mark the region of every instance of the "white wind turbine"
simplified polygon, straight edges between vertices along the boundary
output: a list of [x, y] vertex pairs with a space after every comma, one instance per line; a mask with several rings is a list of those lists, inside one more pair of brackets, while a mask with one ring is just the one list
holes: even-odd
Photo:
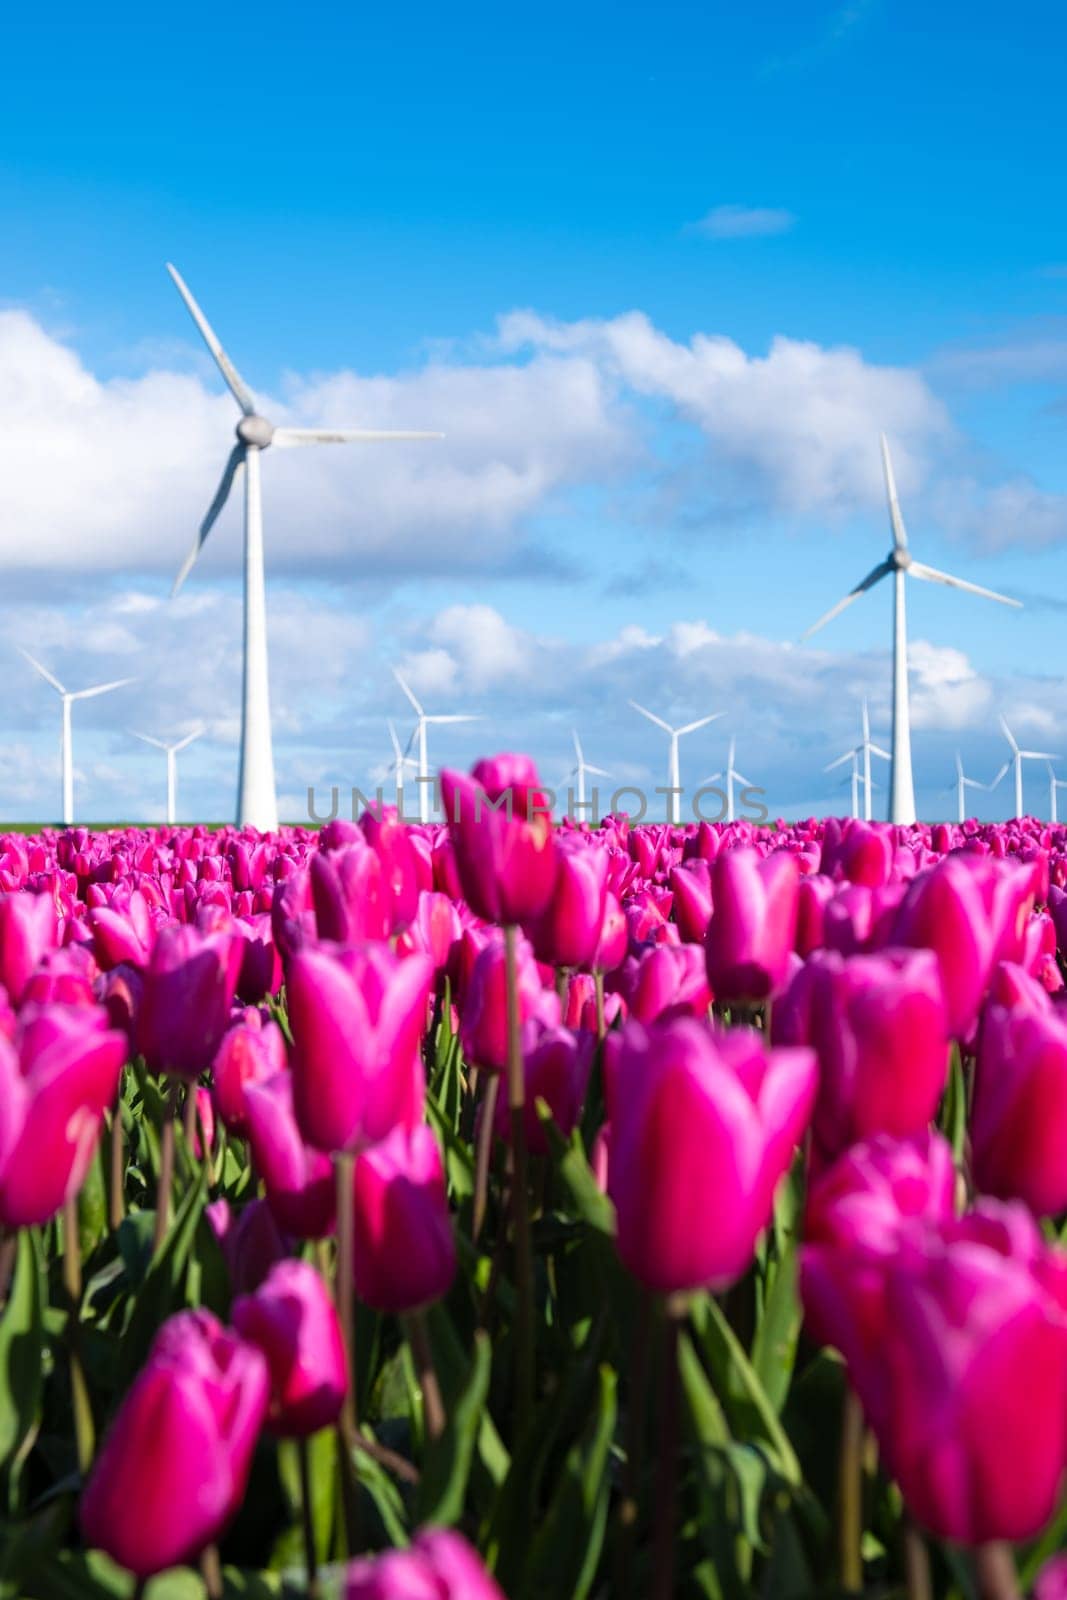
[[63, 825], [70, 827], [73, 822], [73, 763], [71, 707], [74, 701], [96, 697], [132, 683], [133, 678], [125, 678], [73, 692], [69, 691], [38, 661], [27, 651], [20, 647], [20, 653], [47, 683], [62, 697], [61, 748]]
[[1058, 823], [1057, 789], [1062, 787], [1067, 789], [1067, 780], [1060, 780], [1055, 775], [1054, 769], [1049, 761], [1048, 765], [1050, 789], [1049, 805], [1050, 809], [1050, 820], [1053, 824]]
[[184, 749], [201, 736], [204, 730], [199, 727], [180, 740], [169, 743], [146, 734], [131, 729], [132, 736], [166, 753], [166, 780], [167, 788], [166, 821], [169, 826], [176, 822], [177, 769], [176, 759], [177, 753]]
[[413, 743], [418, 743], [417, 775], [419, 792], [419, 821], [424, 824], [430, 820], [430, 778], [427, 743], [427, 726], [468, 722], [479, 720], [478, 714], [427, 714], [407, 683], [396, 669], [392, 667], [393, 675], [417, 714], [417, 722], [407, 748], [410, 752]]
[[893, 541], [893, 546], [886, 558], [873, 569], [842, 599], [805, 632], [804, 638], [810, 637], [861, 595], [892, 574], [894, 583], [892, 730], [889, 821], [900, 825], [916, 821], [910, 735], [905, 587], [906, 576], [947, 585], [1015, 607], [1021, 607], [1021, 602], [935, 569], [914, 559], [910, 552], [899, 504], [887, 440], [884, 434], [880, 438]]
[[851, 799], [850, 814], [853, 819], [859, 819], [859, 788], [860, 782], [859, 747], [854, 747], [826, 765], [823, 770], [829, 772], [846, 763], [851, 761], [851, 770], [848, 780], [851, 784]]
[[586, 761], [583, 752], [577, 731], [571, 730], [576, 757], [576, 765], [566, 775], [568, 780], [577, 776], [577, 807], [580, 813], [579, 820], [583, 819], [586, 805], [586, 792], [585, 779], [587, 774], [598, 776], [609, 776], [606, 771]]
[[1023, 801], [1023, 761], [1027, 759], [1041, 760], [1049, 762], [1060, 758], [1056, 755], [1046, 752], [1024, 750], [1020, 749], [1003, 716], [999, 718], [1001, 728], [1011, 748], [1012, 756], [1002, 767], [992, 782], [990, 788], [996, 788], [1011, 767], [1013, 768], [1015, 809], [1014, 815], [1017, 820], [1024, 816]]
[[864, 820], [869, 822], [872, 818], [872, 794], [871, 759], [872, 754], [888, 761], [892, 760], [889, 754], [871, 740], [869, 723], [868, 704], [865, 696], [862, 703], [862, 738], [859, 750], [862, 756], [864, 800]]
[[405, 767], [417, 769], [417, 764], [414, 759], [408, 755], [402, 750], [394, 723], [389, 719], [388, 726], [391, 742], [393, 749], [393, 768], [395, 787], [397, 812], [403, 815], [403, 779]]
[[239, 469], [245, 469], [243, 686], [237, 822], [269, 832], [277, 828], [278, 820], [271, 736], [259, 457], [270, 446], [284, 448], [311, 445], [441, 438], [440, 433], [346, 428], [276, 427], [257, 411], [252, 395], [230, 360], [178, 271], [169, 262], [166, 267], [242, 414], [236, 428], [237, 439], [224, 468], [220, 483], [172, 591], [178, 593], [228, 498]]
[[739, 783], [744, 786], [751, 786], [750, 781], [735, 768], [735, 738], [731, 736], [728, 747], [728, 759], [726, 771], [718, 771], [703, 780], [703, 784], [712, 785], [725, 776], [727, 788], [727, 821], [732, 823], [735, 819], [734, 796], [734, 782]]
[[[964, 772], [960, 753], [958, 750], [955, 757], [956, 771], [956, 782], [952, 786], [957, 796], [957, 821], [962, 824], [967, 818], [966, 792], [968, 788], [989, 792], [996, 784], [987, 784], [966, 776]], [[1007, 770], [1006, 765], [1000, 775]]]
[[668, 768], [667, 822], [677, 824], [679, 820], [679, 800], [681, 792], [679, 752], [679, 738], [722, 717], [726, 713], [715, 713], [675, 729], [665, 721], [636, 702], [629, 700], [630, 706], [670, 736]]

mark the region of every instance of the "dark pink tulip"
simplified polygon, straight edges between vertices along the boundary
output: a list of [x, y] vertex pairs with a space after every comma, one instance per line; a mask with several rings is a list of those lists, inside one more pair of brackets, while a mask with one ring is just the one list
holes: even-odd
[[357, 1149], [363, 1143], [382, 1138], [395, 1126], [413, 1127], [421, 1118], [426, 1085], [419, 1049], [427, 1026], [427, 1005], [434, 971], [428, 958], [415, 954], [401, 959], [385, 946], [369, 945], [361, 948], [305, 947], [290, 960], [287, 987], [290, 1024], [294, 1041], [292, 1056], [294, 1104], [302, 1134], [314, 1147], [329, 1152]]
[[47, 1222], [81, 1186], [93, 1156], [105, 1109], [113, 1103], [127, 1050], [125, 1035], [109, 1029], [103, 1013], [82, 1006], [27, 1006], [19, 1016], [13, 1042], [0, 1035], [0, 1224], [10, 1229]]
[[213, 1202], [205, 1208], [205, 1214], [218, 1243], [226, 1265], [234, 1295], [249, 1293], [260, 1287], [274, 1263], [287, 1257], [288, 1248], [267, 1202], [261, 1199], [250, 1201], [235, 1218], [225, 1198]]
[[1067, 1021], [1058, 1012], [990, 1005], [986, 1008], [980, 1029], [971, 1128], [973, 1178], [980, 1191], [1005, 1199], [1021, 1199], [1039, 1216], [1057, 1215], [1067, 1207], [1067, 1059]]
[[827, 947], [847, 956], [860, 953], [871, 953], [886, 947], [890, 940], [899, 907], [906, 890], [904, 882], [893, 882], [878, 888], [849, 884], [840, 888], [826, 902], [823, 913], [823, 941]]
[[682, 938], [686, 943], [703, 944], [712, 911], [712, 899], [709, 867], [698, 858], [684, 866], [673, 868], [670, 875], [670, 885], [673, 897], [672, 913]]
[[93, 990], [93, 981], [100, 975], [88, 946], [72, 944], [61, 949], [47, 953], [28, 981], [23, 991], [21, 1003], [22, 1007], [56, 1002], [64, 1005], [93, 1006], [97, 1003]]
[[358, 826], [368, 845], [380, 860], [389, 904], [390, 930], [395, 933], [408, 926], [416, 913], [422, 878], [418, 856], [411, 830], [400, 821], [395, 807], [375, 807], [364, 811]]
[[[503, 935], [495, 932], [477, 957], [461, 1004], [460, 1029], [464, 1053], [470, 1061], [484, 1071], [495, 1073], [506, 1070], [508, 1054], [506, 958]], [[559, 1004], [554, 993], [544, 988], [529, 945], [523, 938], [517, 941], [518, 1006], [521, 1026], [537, 1019], [548, 1025], [559, 1021]]]
[[1054, 1557], [1042, 1567], [1035, 1581], [1032, 1593], [1032, 1600], [1067, 1600], [1067, 1554], [1061, 1554]]
[[228, 1024], [242, 955], [240, 942], [228, 931], [205, 933], [194, 927], [169, 925], [160, 932], [144, 975], [144, 986], [138, 1021], [138, 1045], [151, 1069], [193, 1079], [211, 1065]]
[[230, 1132], [243, 1136], [247, 1131], [245, 1098], [248, 1086], [266, 1080], [287, 1069], [288, 1063], [285, 1039], [279, 1026], [272, 1022], [264, 1022], [260, 1012], [250, 1008], [242, 1020], [227, 1030], [216, 1054], [212, 1070], [215, 1104], [220, 1117]]
[[295, 1259], [276, 1263], [256, 1293], [238, 1299], [233, 1306], [232, 1321], [239, 1334], [263, 1353], [270, 1372], [270, 1400], [268, 1423], [274, 1434], [290, 1437], [306, 1436], [337, 1421], [348, 1386], [346, 1359], [337, 1312], [320, 1274], [309, 1264]]
[[101, 1549], [140, 1578], [194, 1558], [221, 1533], [243, 1500], [255, 1442], [267, 1409], [269, 1390], [268, 1367], [260, 1351], [223, 1328], [207, 1311], [187, 1311], [172, 1318], [160, 1329], [145, 1365], [120, 1406], [82, 1495], [79, 1518], [86, 1543]]
[[462, 937], [463, 929], [456, 907], [445, 894], [423, 891], [419, 895], [415, 912], [396, 944], [399, 954], [422, 953], [429, 956], [437, 972], [442, 974], [449, 966], [455, 949]]
[[618, 968], [626, 958], [629, 946], [629, 939], [626, 917], [620, 902], [615, 894], [609, 889], [606, 899], [605, 914], [598, 946], [592, 962], [593, 969], [608, 973]]
[[0, 979], [13, 1005], [18, 1006], [27, 982], [44, 955], [58, 944], [59, 933], [55, 905], [51, 895], [21, 892], [0, 895]]
[[882, 1132], [901, 1138], [920, 1133], [935, 1115], [947, 1077], [949, 1042], [939, 967], [932, 951], [897, 951], [845, 959], [831, 951], [812, 955], [775, 1004], [773, 1019], [774, 1043], [811, 1046], [819, 1059], [820, 1075], [813, 1130], [821, 1156], [832, 1158], [848, 1145]]
[[236, 993], [246, 1005], [254, 1005], [277, 993], [283, 981], [283, 973], [280, 955], [274, 941], [270, 915], [265, 912], [256, 912], [234, 921], [234, 932], [242, 943], [242, 955]]
[[143, 977], [136, 968], [123, 964], [99, 976], [94, 987], [97, 999], [104, 1009], [110, 1025], [123, 1031], [132, 1044], [137, 1035], [137, 1019], [143, 993]]
[[827, 905], [834, 898], [835, 888], [830, 880], [821, 876], [809, 875], [802, 877], [798, 886], [797, 926], [795, 940], [795, 948], [800, 957], [805, 957], [824, 945], [824, 922]]
[[268, 1205], [281, 1231], [298, 1238], [320, 1238], [333, 1231], [336, 1207], [333, 1167], [328, 1155], [305, 1144], [294, 1116], [292, 1076], [287, 1070], [267, 1079], [247, 1082], [244, 1093], [244, 1121], [254, 1166], [263, 1181]]
[[354, 1176], [355, 1213], [353, 1247], [354, 1280], [357, 1297], [377, 1310], [404, 1313], [444, 1296], [455, 1275], [456, 1255], [439, 1146], [431, 1129], [422, 1123], [413, 1129], [396, 1128], [388, 1137], [356, 1157]]
[[707, 1287], [721, 1289], [739, 1277], [750, 1263], [757, 1238], [770, 1219], [775, 1188], [788, 1167], [813, 1105], [816, 1082], [816, 1061], [810, 1050], [766, 1050], [759, 1034], [747, 1029], [720, 1031], [686, 1020], [649, 1029], [630, 1023], [623, 1033], [611, 1098], [610, 1194], [617, 1211], [619, 1253], [625, 1265], [644, 1286], [663, 1293]]
[[391, 895], [379, 857], [362, 839], [360, 843], [332, 853], [318, 852], [310, 862], [310, 883], [319, 938], [345, 944], [386, 939], [391, 931]]
[[503, 1593], [486, 1569], [478, 1555], [460, 1534], [450, 1529], [441, 1528], [421, 1531], [406, 1550], [391, 1550], [379, 1556], [362, 1558], [350, 1564], [346, 1573], [344, 1600], [504, 1600]]
[[794, 858], [782, 851], [762, 858], [751, 848], [739, 848], [721, 852], [713, 864], [711, 881], [713, 909], [705, 944], [708, 979], [715, 998], [726, 1003], [763, 1001], [777, 989], [784, 978], [795, 939], [799, 874]]
[[441, 773], [442, 796], [459, 879], [466, 900], [478, 916], [501, 925], [525, 923], [541, 914], [551, 898], [556, 874], [556, 853], [553, 826], [533, 761], [522, 755], [502, 755], [478, 762], [469, 777], [448, 770]]
[[610, 987], [624, 1002], [631, 1018], [642, 1023], [662, 1022], [682, 1017], [705, 1017], [713, 998], [707, 982], [704, 952], [696, 945], [661, 945], [649, 949], [638, 958], [630, 958], [609, 978]]
[[155, 938], [156, 929], [145, 895], [135, 890], [126, 897], [126, 906], [104, 905], [90, 911], [88, 915], [96, 958], [103, 970], [109, 970], [122, 962], [140, 968], [147, 964]]
[[[566, 1028], [531, 1022], [523, 1028], [522, 1046], [525, 1087], [524, 1120], [528, 1150], [535, 1155], [548, 1155], [548, 1140], [537, 1112], [536, 1100], [545, 1100], [561, 1134], [568, 1138], [579, 1121], [584, 1103], [595, 1049], [595, 1035], [584, 1031], [573, 1032]], [[500, 1095], [497, 1102], [494, 1128], [497, 1136], [506, 1140], [511, 1121], [505, 1096]]]
[[592, 966], [597, 955], [607, 908], [607, 860], [600, 846], [573, 845], [557, 848], [557, 870], [550, 900], [542, 912], [526, 924], [526, 931], [539, 958], [557, 967], [579, 968]]
[[1067, 1458], [1067, 1256], [1047, 1248], [1027, 1211], [987, 1201], [974, 1213], [950, 1224], [889, 1265], [886, 1296], [887, 1320], [883, 1358], [891, 1397], [884, 1423], [875, 1426], [886, 1461], [913, 1516], [937, 1536], [968, 1545], [1029, 1539], [1042, 1529], [1059, 1501]]

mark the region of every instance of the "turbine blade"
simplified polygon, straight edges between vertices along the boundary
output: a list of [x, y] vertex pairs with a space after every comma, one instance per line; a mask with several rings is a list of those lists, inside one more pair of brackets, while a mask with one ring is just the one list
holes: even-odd
[[20, 652], [42, 678], [61, 694], [67, 693], [63, 686], [56, 677], [52, 674], [34, 657], [22, 647], [18, 647]]
[[394, 666], [391, 669], [396, 680], [402, 689], [408, 699], [420, 717], [424, 715], [423, 708], [404, 679]]
[[908, 569], [910, 575], [926, 581], [936, 582], [975, 594], [1015, 608], [1022, 608], [1022, 602], [1018, 600], [940, 571], [920, 562], [913, 561]]
[[1020, 750], [1019, 753], [1021, 759], [1031, 759], [1044, 760], [1048, 762], [1061, 759], [1058, 755], [1054, 753], [1025, 750]]
[[599, 776], [610, 776], [609, 772], [591, 764], [585, 762], [584, 769], [587, 774], [591, 774]]
[[193, 742], [202, 736], [204, 729], [199, 727], [176, 743], [169, 747], [172, 751], [177, 752], [186, 748]]
[[579, 764], [583, 764], [583, 756], [582, 749], [577, 731], [572, 729], [572, 736], [573, 744], [577, 760]]
[[389, 720], [387, 724], [394, 752], [394, 756], [397, 761], [402, 760], [401, 748], [395, 726], [392, 720]]
[[869, 746], [871, 753], [883, 759], [887, 760], [891, 759], [889, 752], [871, 742]]
[[175, 597], [182, 587], [228, 498], [238, 469], [243, 464], [245, 452], [243, 444], [237, 443], [228, 457], [217, 491], [198, 531], [194, 544], [176, 578], [170, 596]]
[[665, 721], [634, 701], [629, 700], [628, 704], [653, 723], [669, 733], [675, 732]]
[[679, 728], [676, 731], [679, 736], [687, 734], [723, 717], [726, 712], [720, 712], [704, 717]]
[[722, 779], [724, 775], [721, 771], [718, 771], [700, 780], [701, 784], [713, 784]]
[[109, 682], [102, 685], [95, 686], [70, 694], [71, 700], [80, 700], [95, 697], [133, 683], [135, 679], [131, 677]]
[[1000, 725], [1004, 734], [1010, 745], [1012, 750], [1015, 754], [1019, 754], [1019, 748], [1006, 722], [1005, 718], [1001, 715], [999, 718]]
[[896, 550], [907, 550], [907, 537], [900, 508], [887, 438], [883, 431], [881, 435], [881, 448], [894, 543]]
[[1010, 761], [1003, 765], [989, 785], [990, 791], [994, 790], [999, 784], [1010, 769], [1012, 764]]
[[425, 717], [425, 721], [430, 724], [463, 723], [482, 719], [482, 714], [441, 714]]
[[850, 750], [834, 760], [823, 768], [823, 772], [828, 772], [855, 758], [856, 751]]
[[152, 736], [147, 735], [135, 730], [128, 730], [133, 737], [154, 747], [165, 751], [167, 747], [164, 742]]
[[356, 442], [373, 442], [439, 440], [446, 436], [441, 432], [420, 430], [389, 430], [314, 428], [299, 428], [284, 426], [274, 430], [271, 440], [273, 446], [283, 448]]
[[955, 765], [958, 779], [963, 781], [964, 777], [961, 755], [958, 749], [955, 754]]
[[871, 588], [894, 569], [888, 561], [884, 561], [873, 569], [844, 597], [801, 635], [802, 641], [818, 631], [862, 594]]
[[733, 776], [736, 782], [746, 786], [751, 786], [751, 781], [734, 768]]
[[167, 263], [167, 269], [190, 314], [198, 328], [226, 383], [245, 416], [255, 415], [255, 405], [251, 394], [218, 339], [178, 271], [172, 264]]

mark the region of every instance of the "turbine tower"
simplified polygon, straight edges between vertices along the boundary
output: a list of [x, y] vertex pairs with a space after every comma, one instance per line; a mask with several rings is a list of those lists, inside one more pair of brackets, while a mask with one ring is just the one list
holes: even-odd
[[828, 772], [833, 770], [847, 762], [851, 762], [851, 772], [845, 781], [849, 781], [851, 785], [851, 798], [850, 815], [854, 820], [859, 818], [859, 800], [860, 768], [859, 759], [860, 751], [858, 747], [854, 747], [826, 765], [822, 771]]
[[73, 774], [72, 719], [71, 708], [74, 701], [96, 697], [132, 683], [133, 678], [125, 678], [73, 692], [69, 691], [38, 661], [27, 651], [20, 648], [20, 652], [41, 677], [60, 695], [62, 704], [61, 740], [62, 796], [62, 821], [67, 828], [73, 824]]
[[1058, 823], [1057, 789], [1061, 787], [1067, 788], [1067, 780], [1060, 780], [1055, 775], [1054, 769], [1049, 761], [1048, 765], [1050, 789], [1049, 805], [1050, 809], [1050, 821], [1054, 824]]
[[427, 742], [427, 726], [431, 725], [462, 723], [480, 719], [476, 714], [427, 714], [407, 683], [396, 669], [392, 667], [393, 675], [416, 712], [417, 722], [407, 748], [409, 753], [413, 743], [418, 742], [418, 760], [417, 765], [419, 796], [419, 821], [426, 824], [430, 819], [429, 769]]
[[894, 580], [892, 725], [889, 821], [899, 824], [911, 824], [916, 820], [910, 734], [905, 587], [906, 576], [947, 585], [1014, 607], [1021, 607], [1021, 602], [940, 571], [914, 559], [910, 551], [900, 509], [887, 439], [883, 433], [880, 440], [893, 540], [893, 546], [886, 558], [869, 572], [852, 590], [817, 621], [802, 637], [810, 637], [860, 596], [890, 575]]
[[409, 756], [402, 750], [395, 726], [392, 720], [388, 720], [388, 727], [393, 750], [393, 770], [394, 774], [397, 812], [403, 816], [403, 776], [405, 767], [416, 768], [417, 764], [413, 758]]
[[440, 433], [357, 429], [276, 427], [257, 411], [252, 395], [234, 366], [176, 268], [168, 262], [167, 269], [242, 415], [236, 427], [237, 441], [228, 457], [218, 488], [172, 590], [178, 593], [228, 498], [239, 470], [244, 469], [244, 614], [242, 712], [237, 821], [264, 831], [274, 831], [278, 824], [270, 716], [260, 471], [260, 453], [272, 446], [283, 448], [311, 445], [441, 438]]
[[199, 727], [181, 740], [169, 743], [131, 729], [132, 736], [166, 753], [166, 772], [167, 788], [166, 821], [169, 826], [176, 823], [177, 768], [176, 763], [177, 753], [184, 749], [201, 736], [204, 730]]
[[586, 805], [586, 794], [585, 779], [587, 774], [598, 776], [609, 776], [605, 770], [586, 762], [577, 731], [571, 730], [576, 757], [576, 764], [566, 776], [568, 780], [577, 776], [577, 807], [583, 818]]
[[665, 721], [631, 699], [630, 706], [669, 735], [667, 818], [668, 823], [677, 824], [679, 820], [679, 800], [681, 791], [679, 753], [679, 738], [722, 717], [726, 713], [715, 713], [675, 729]]
[[862, 740], [859, 748], [862, 755], [864, 798], [864, 820], [869, 822], [872, 818], [872, 797], [871, 754], [875, 755], [890, 762], [891, 755], [871, 740], [869, 723], [868, 704], [865, 696], [862, 703]]
[[733, 822], [735, 818], [734, 797], [734, 785], [735, 781], [745, 786], [751, 786], [749, 781], [735, 767], [735, 738], [731, 736], [728, 747], [728, 761], [725, 773], [720, 770], [703, 780], [703, 784], [712, 785], [725, 776], [727, 788], [727, 822]]
[[[989, 792], [996, 784], [987, 784], [965, 776], [960, 753], [957, 749], [955, 758], [956, 768], [956, 782], [952, 787], [955, 791], [957, 798], [957, 821], [962, 824], [967, 818], [966, 802], [966, 789], [971, 788]], [[1000, 775], [1007, 770], [1006, 765]]]
[[1014, 815], [1017, 820], [1023, 818], [1023, 761], [1027, 759], [1042, 760], [1049, 763], [1060, 758], [1056, 755], [1046, 752], [1033, 751], [1020, 749], [1003, 716], [999, 718], [1001, 728], [1011, 748], [1012, 756], [1002, 767], [992, 782], [991, 788], [996, 788], [1010, 768], [1013, 768], [1015, 809]]

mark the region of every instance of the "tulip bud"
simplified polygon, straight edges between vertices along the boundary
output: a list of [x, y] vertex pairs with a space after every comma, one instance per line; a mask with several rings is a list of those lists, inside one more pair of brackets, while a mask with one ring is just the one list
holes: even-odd
[[794, 858], [782, 851], [762, 858], [753, 849], [739, 848], [721, 852], [714, 862], [711, 879], [713, 910], [705, 942], [708, 980], [715, 998], [725, 1003], [762, 1001], [772, 994], [783, 981], [795, 939], [799, 874]]
[[[547, 1103], [559, 1132], [567, 1139], [578, 1123], [584, 1103], [595, 1049], [595, 1037], [589, 1032], [578, 1032], [534, 1021], [526, 1024], [522, 1031], [522, 1052], [525, 1092], [523, 1115], [528, 1150], [534, 1155], [548, 1155], [548, 1139], [537, 1110], [538, 1098]], [[510, 1113], [505, 1096], [498, 1096], [493, 1131], [504, 1141], [509, 1137]]]
[[232, 1321], [239, 1334], [262, 1351], [270, 1372], [270, 1400], [268, 1423], [274, 1433], [289, 1437], [307, 1436], [337, 1420], [348, 1386], [345, 1352], [337, 1312], [319, 1273], [309, 1264], [295, 1259], [276, 1263], [256, 1293], [239, 1298], [233, 1306]]
[[443, 1296], [450, 1286], [456, 1270], [456, 1254], [439, 1147], [431, 1129], [423, 1123], [412, 1129], [396, 1128], [388, 1137], [358, 1155], [354, 1165], [355, 1210], [353, 1244], [354, 1282], [357, 1296], [376, 1310], [395, 1312], [411, 1311]]
[[1058, 1013], [987, 1006], [980, 1031], [971, 1127], [973, 1175], [979, 1190], [1002, 1199], [1022, 1199], [1039, 1216], [1055, 1216], [1067, 1208], [1067, 1052], [1067, 1024]]
[[551, 897], [543, 911], [525, 927], [536, 953], [540, 959], [555, 966], [576, 968], [592, 966], [597, 954], [607, 907], [607, 861], [599, 846], [575, 845], [557, 849], [557, 869]]
[[245, 1125], [254, 1167], [263, 1180], [267, 1203], [280, 1231], [298, 1238], [321, 1238], [334, 1230], [336, 1206], [336, 1192], [332, 1164], [328, 1155], [304, 1143], [294, 1114], [292, 1075], [285, 1070], [267, 1079], [246, 1083], [244, 1097]]
[[144, 986], [138, 1021], [138, 1044], [151, 1070], [167, 1072], [192, 1080], [211, 1065], [230, 1019], [230, 1013], [242, 957], [241, 944], [229, 931], [205, 933], [194, 927], [171, 925], [160, 931], [144, 974]]
[[13, 1005], [18, 1006], [27, 982], [43, 956], [58, 943], [57, 917], [53, 901], [50, 895], [19, 892], [0, 895], [0, 982], [6, 990]]
[[450, 1529], [440, 1528], [421, 1531], [406, 1550], [391, 1550], [379, 1556], [360, 1558], [347, 1568], [344, 1600], [504, 1600], [503, 1593], [487, 1571], [476, 1553], [460, 1534]]
[[255, 1083], [262, 1082], [287, 1069], [288, 1064], [285, 1039], [279, 1026], [272, 1022], [264, 1023], [259, 1012], [249, 1009], [241, 1021], [228, 1029], [217, 1052], [212, 1069], [215, 1103], [221, 1119], [231, 1133], [242, 1136], [247, 1132], [245, 1100], [247, 1087]]
[[552, 822], [533, 761], [523, 755], [503, 755], [477, 763], [469, 778], [456, 772], [442, 771], [441, 782], [446, 818], [463, 894], [477, 916], [502, 925], [519, 925], [540, 915], [552, 896], [557, 865]]
[[[507, 1066], [508, 1048], [506, 954], [503, 936], [497, 931], [478, 955], [462, 1002], [460, 1032], [465, 1055], [484, 1072], [503, 1072]], [[517, 941], [517, 984], [520, 1026], [537, 1019], [550, 1026], [559, 1020], [559, 1003], [553, 992], [544, 989], [529, 944], [521, 939]]]

